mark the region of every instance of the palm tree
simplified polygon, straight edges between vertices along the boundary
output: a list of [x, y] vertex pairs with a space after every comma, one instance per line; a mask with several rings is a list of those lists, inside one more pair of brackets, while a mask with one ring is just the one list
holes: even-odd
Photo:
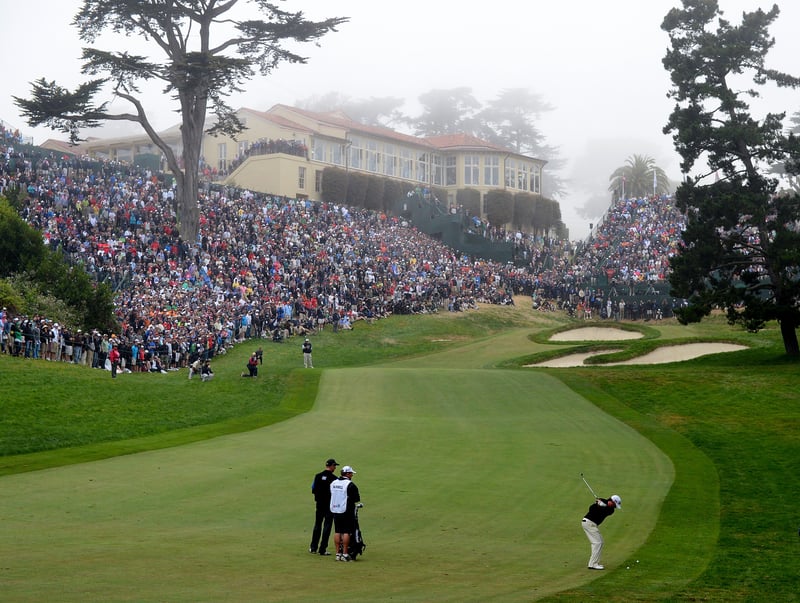
[[626, 164], [616, 169], [609, 178], [610, 184], [608, 190], [614, 193], [615, 197], [644, 197], [654, 194], [665, 194], [671, 192], [671, 183], [662, 168], [655, 165], [654, 159], [646, 155], [640, 155], [634, 154], [626, 160]]

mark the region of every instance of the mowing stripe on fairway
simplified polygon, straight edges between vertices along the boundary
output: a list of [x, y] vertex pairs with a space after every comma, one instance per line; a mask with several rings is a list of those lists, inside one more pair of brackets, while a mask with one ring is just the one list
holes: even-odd
[[[526, 601], [595, 579], [585, 568], [589, 549], [579, 521], [592, 499], [579, 476], [582, 471], [600, 495], [622, 494], [625, 510], [604, 523], [607, 565], [619, 564], [646, 541], [674, 476], [671, 461], [651, 443], [626, 425], [605, 414], [553, 378], [536, 371], [382, 368], [336, 369], [323, 373], [317, 401], [312, 412], [266, 428], [175, 448], [2, 478], [2, 595], [16, 601], [219, 601], [305, 601], [329, 598], [329, 582], [351, 572], [347, 598], [352, 601]], [[345, 565], [306, 553], [313, 512], [310, 478], [330, 455], [355, 467], [365, 506], [361, 518], [368, 549], [362, 561]]]

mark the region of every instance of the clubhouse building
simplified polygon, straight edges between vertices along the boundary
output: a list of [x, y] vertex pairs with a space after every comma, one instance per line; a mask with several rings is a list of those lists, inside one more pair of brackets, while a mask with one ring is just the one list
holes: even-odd
[[[320, 113], [279, 104], [264, 112], [243, 108], [236, 112], [246, 129], [236, 138], [204, 136], [202, 153], [203, 171], [207, 177], [228, 185], [301, 199], [321, 200], [323, 170], [328, 167], [393, 179], [424, 188], [436, 188], [447, 192], [447, 206], [455, 205], [458, 189], [476, 189], [483, 199], [488, 191], [503, 190], [513, 193], [541, 194], [542, 170], [546, 162], [465, 134], [457, 134], [422, 138], [400, 133], [385, 127], [369, 126], [356, 122], [339, 112]], [[80, 151], [93, 157], [131, 162], [143, 155], [160, 156], [160, 150], [143, 134], [124, 138], [92, 139], [80, 145]], [[182, 142], [178, 125], [158, 134], [180, 155]]]

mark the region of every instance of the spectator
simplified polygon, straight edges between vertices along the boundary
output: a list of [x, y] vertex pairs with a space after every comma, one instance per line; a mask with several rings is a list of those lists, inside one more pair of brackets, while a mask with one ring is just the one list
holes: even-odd
[[215, 376], [211, 368], [209, 360], [206, 360], [203, 364], [201, 368], [201, 381], [205, 382], [210, 380]]
[[110, 343], [110, 349], [108, 355], [108, 359], [110, 363], [111, 367], [111, 374], [112, 378], [116, 378], [119, 364], [120, 360], [120, 354], [117, 345]]
[[257, 352], [253, 352], [249, 358], [246, 366], [247, 370], [240, 375], [243, 377], [258, 377], [258, 361], [256, 353]]
[[304, 368], [313, 368], [312, 353], [312, 345], [309, 339], [307, 337], [302, 346]]

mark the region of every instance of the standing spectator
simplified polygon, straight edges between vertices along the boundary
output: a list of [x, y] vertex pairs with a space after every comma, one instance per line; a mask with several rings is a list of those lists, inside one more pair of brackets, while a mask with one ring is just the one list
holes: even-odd
[[13, 328], [14, 352], [14, 356], [18, 357], [23, 355], [24, 350], [25, 342], [24, 334], [22, 328], [19, 318], [17, 318], [14, 323]]
[[591, 544], [591, 554], [588, 565], [588, 569], [599, 570], [603, 570], [604, 566], [600, 563], [600, 559], [604, 542], [603, 538], [598, 528], [601, 523], [608, 517], [614, 513], [617, 508], [621, 509], [621, 498], [617, 495], [613, 495], [607, 499], [598, 498], [590, 507], [588, 511], [582, 520], [582, 526]]
[[108, 353], [108, 359], [111, 365], [111, 374], [112, 378], [116, 378], [117, 374], [117, 370], [120, 360], [120, 354], [117, 345], [110, 343], [110, 349]]
[[22, 328], [23, 332], [25, 349], [24, 354], [24, 358], [34, 358], [33, 351], [33, 341], [32, 320], [26, 319], [23, 323]]
[[140, 349], [138, 339], [135, 339], [131, 345], [131, 371], [134, 372], [138, 371], [137, 367], [139, 355], [139, 351]]
[[73, 335], [70, 329], [65, 326], [62, 331], [62, 360], [65, 362], [71, 363], [73, 359]]
[[76, 334], [73, 338], [73, 362], [76, 364], [82, 364], [83, 342], [83, 338], [84, 336], [81, 329], [78, 329]]
[[38, 320], [33, 321], [32, 325], [33, 343], [33, 359], [39, 359], [41, 354], [41, 331]]
[[0, 353], [7, 353], [7, 343], [10, 331], [10, 321], [8, 317], [6, 311], [5, 307], [0, 313]]
[[50, 330], [50, 335], [48, 345], [48, 356], [51, 361], [60, 361], [61, 339], [61, 331], [58, 323], [54, 323]]
[[356, 505], [360, 500], [360, 494], [356, 484], [352, 481], [352, 477], [356, 472], [352, 467], [345, 465], [341, 471], [340, 479], [333, 481], [330, 486], [331, 494], [330, 509], [333, 515], [335, 533], [334, 543], [337, 550], [336, 561], [351, 561], [349, 550], [350, 536], [355, 528], [355, 513]]
[[309, 339], [305, 338], [302, 348], [304, 365], [304, 368], [313, 368], [312, 353], [312, 345]]
[[314, 476], [311, 489], [314, 496], [316, 509], [315, 519], [309, 551], [312, 555], [318, 552], [323, 556], [329, 556], [327, 549], [333, 522], [333, 514], [330, 507], [331, 493], [331, 483], [336, 480], [335, 471], [338, 464], [335, 459], [331, 458], [326, 461], [324, 470]]
[[84, 364], [90, 367], [90, 368], [94, 368], [96, 355], [95, 349], [95, 342], [93, 334], [87, 332], [84, 338], [84, 346], [86, 351], [85, 356]]
[[103, 335], [99, 342], [98, 354], [98, 368], [105, 369], [106, 363], [110, 349], [110, 345], [107, 334], [103, 334]]

